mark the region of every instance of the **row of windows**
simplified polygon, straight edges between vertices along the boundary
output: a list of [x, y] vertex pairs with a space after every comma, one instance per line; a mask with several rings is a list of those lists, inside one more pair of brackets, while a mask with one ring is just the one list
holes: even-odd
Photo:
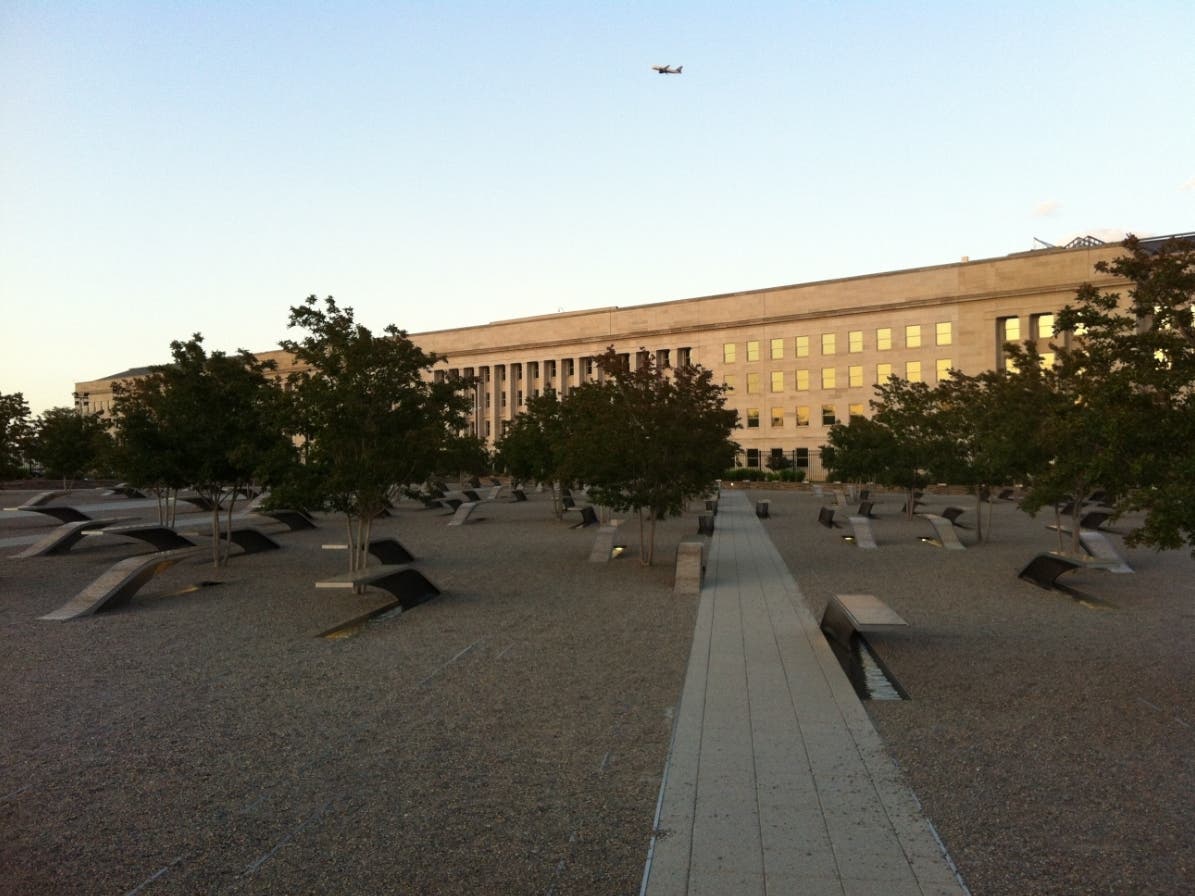
[[[822, 404], [820, 408], [820, 418], [822, 426], [831, 426], [838, 422], [836, 407], [832, 404]], [[787, 408], [777, 406], [770, 409], [770, 423], [772, 428], [780, 428], [785, 426]], [[796, 406], [793, 418], [797, 427], [810, 427], [810, 406]], [[761, 428], [761, 411], [757, 408], [748, 408], [745, 413], [745, 424], [748, 429]], [[861, 403], [850, 403], [848, 407], [848, 417], [865, 416], [865, 406]]]
[[[904, 327], [904, 347], [909, 348], [918, 348], [928, 343], [923, 342], [923, 325], [916, 324]], [[953, 339], [952, 322], [939, 322], [934, 325], [933, 337], [936, 346], [952, 345]], [[861, 329], [847, 332], [846, 346], [848, 353], [859, 353], [865, 350], [865, 334]], [[893, 327], [876, 328], [874, 339], [876, 350], [890, 350], [893, 346]], [[823, 333], [820, 337], [821, 355], [835, 355], [838, 351], [837, 333]], [[769, 344], [769, 356], [771, 360], [784, 360], [787, 348], [787, 339], [774, 337]], [[810, 336], [796, 336], [793, 345], [794, 357], [809, 357], [811, 348]], [[761, 361], [760, 340], [748, 340], [745, 344], [744, 359], [749, 362]], [[723, 343], [723, 362], [728, 364], [737, 362], [739, 355], [739, 344], [734, 342]]]
[[[768, 391], [775, 393], [785, 392], [790, 381], [794, 384], [794, 391], [808, 391], [811, 386], [811, 370], [797, 369], [793, 380], [789, 381], [784, 371], [771, 371]], [[904, 362], [902, 375], [904, 379], [914, 382], [922, 382], [924, 366], [922, 360]], [[846, 387], [859, 388], [864, 386], [864, 369], [862, 365], [854, 365], [847, 368]], [[838, 368], [827, 367], [820, 370], [821, 389], [839, 388]], [[895, 371], [891, 363], [880, 363], [875, 366], [874, 384], [886, 383]], [[746, 394], [757, 394], [761, 393], [762, 377], [761, 373], [749, 372], [745, 378]], [[947, 380], [952, 364], [952, 359], [945, 358], [934, 361], [935, 375], [938, 381]], [[738, 389], [738, 377], [734, 374], [726, 374], [723, 381], [732, 391]]]

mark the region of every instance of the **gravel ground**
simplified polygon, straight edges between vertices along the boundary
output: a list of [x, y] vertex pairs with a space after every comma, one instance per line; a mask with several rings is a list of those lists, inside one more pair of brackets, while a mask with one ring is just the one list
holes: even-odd
[[1010, 503], [994, 505], [992, 541], [976, 546], [974, 498], [928, 495], [926, 511], [961, 505], [965, 551], [945, 551], [917, 540], [932, 531], [924, 520], [905, 521], [899, 495], [881, 495], [873, 525], [879, 550], [862, 551], [816, 522], [821, 500], [806, 492], [772, 491], [768, 529], [816, 616], [834, 593], [872, 593], [881, 597], [910, 624], [898, 634], [870, 637], [868, 641], [912, 699], [867, 704], [874, 722], [976, 896], [991, 894], [1187, 894], [1195, 891], [1195, 870], [1192, 796], [1195, 792], [1195, 657], [1195, 563], [1188, 553], [1125, 549], [1119, 536], [1110, 536], [1136, 571], [1130, 575], [1083, 569], [1063, 576], [1080, 599], [1022, 582], [1015, 575], [1035, 553], [1057, 547], [1046, 517], [1030, 518]]
[[[691, 639], [696, 604], [670, 595], [674, 544], [697, 529], [693, 513], [662, 525], [656, 567], [642, 569], [632, 553], [608, 565], [587, 562], [594, 532], [554, 521], [546, 495], [482, 506], [478, 524], [449, 529], [444, 515], [405, 504], [377, 530], [400, 538], [443, 596], [338, 642], [314, 635], [386, 600], [386, 594], [315, 591], [313, 581], [341, 569], [345, 556], [320, 546], [344, 538], [334, 518], [314, 532], [279, 534], [285, 550], [234, 559], [224, 571], [191, 561], [150, 582], [129, 607], [66, 624], [39, 621], [116, 561], [145, 548], [110, 537], [88, 538], [67, 556], [0, 562], [0, 673], [3, 677], [0, 785], [0, 891], [17, 894], [378, 893], [632, 894], [638, 890], [670, 729]], [[1185, 552], [1125, 551], [1136, 574], [1082, 571], [1065, 576], [1084, 601], [1019, 581], [1015, 574], [1035, 552], [1054, 547], [1054, 536], [1008, 503], [995, 506], [992, 542], [951, 553], [917, 541], [929, 524], [901, 518], [898, 496], [880, 496], [874, 527], [880, 550], [863, 552], [815, 522], [822, 501], [806, 491], [774, 490], [767, 527], [816, 615], [832, 593], [869, 592], [885, 598], [911, 625], [870, 643], [913, 699], [867, 704], [873, 719], [976, 896], [991, 894], [1188, 893], [1193, 889], [1191, 793], [1195, 793], [1192, 560]], [[49, 530], [52, 520], [0, 520], [0, 538]], [[930, 495], [928, 510], [958, 503], [974, 518], [973, 499]], [[71, 504], [113, 500], [78, 491]], [[180, 520], [183, 530], [204, 524], [194, 513]]]
[[[320, 545], [343, 540], [341, 524], [329, 517], [318, 530], [277, 535], [285, 550], [236, 558], [219, 573], [203, 562], [182, 563], [145, 586], [129, 607], [66, 623], [38, 621], [116, 562], [145, 548], [114, 537], [88, 538], [66, 556], [0, 561], [2, 661], [0, 807], [0, 891], [17, 894], [378, 893], [634, 893], [638, 888], [695, 616], [695, 601], [671, 596], [671, 559], [680, 536], [697, 530], [693, 515], [661, 525], [656, 567], [642, 568], [635, 549], [608, 565], [587, 562], [595, 531], [555, 521], [548, 496], [532, 494], [525, 504], [502, 500], [477, 508], [478, 523], [449, 529], [442, 513], [406, 504], [377, 525], [377, 535], [395, 535], [417, 558], [416, 567], [444, 592], [440, 598], [339, 641], [314, 635], [388, 600], [388, 594], [315, 590], [314, 580], [341, 571], [346, 556]], [[0, 539], [51, 528], [52, 520], [0, 521]], [[180, 530], [203, 525], [201, 514], [180, 518]], [[80, 492], [69, 501], [85, 508], [95, 494]], [[6, 505], [26, 496], [6, 491]]]

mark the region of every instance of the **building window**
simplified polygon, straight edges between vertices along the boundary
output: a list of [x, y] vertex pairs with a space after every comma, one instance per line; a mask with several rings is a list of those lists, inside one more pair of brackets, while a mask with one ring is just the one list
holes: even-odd
[[747, 460], [746, 462], [748, 467], [759, 468], [760, 466], [760, 451], [756, 448], [748, 448], [746, 454]]
[[1053, 338], [1055, 334], [1054, 323], [1055, 319], [1053, 313], [1045, 313], [1036, 315], [1031, 318], [1031, 325], [1033, 329], [1033, 338], [1040, 340], [1048, 340]]
[[916, 348], [921, 347], [921, 325], [909, 325], [905, 327], [905, 344], [907, 348]]
[[863, 351], [863, 331], [850, 331], [848, 334], [848, 349], [850, 353], [858, 353]]
[[821, 350], [823, 355], [834, 355], [836, 352], [836, 341], [835, 334], [831, 333], [821, 335]]
[[825, 426], [832, 426], [837, 422], [833, 405], [822, 405], [821, 411], [822, 423]]
[[808, 448], [795, 448], [795, 464], [797, 468], [804, 469], [808, 469], [810, 465], [810, 457]]
[[691, 365], [691, 347], [681, 347], [677, 349], [677, 365], [680, 367], [686, 367]]
[[876, 384], [886, 384], [892, 375], [892, 365], [889, 363], [881, 363], [876, 365]]
[[810, 425], [809, 412], [809, 406], [797, 406], [795, 418], [796, 426], [801, 427], [806, 427]]
[[876, 346], [877, 350], [890, 350], [892, 346], [891, 340], [892, 336], [891, 328], [879, 328], [876, 332]]
[[756, 408], [747, 408], [747, 428], [759, 428], [760, 422], [760, 411]]
[[831, 367], [829, 368], [823, 368], [821, 372], [821, 384], [823, 389], [831, 389], [836, 388], [836, 369]]
[[938, 359], [936, 362], [936, 378], [939, 383], [947, 380], [951, 377], [949, 372], [952, 366], [952, 359]]
[[520, 407], [524, 405], [523, 398], [523, 392], [520, 388], [520, 390], [516, 390], [515, 399], [515, 403], [516, 407]]
[[503, 389], [500, 394], [501, 399], [500, 404], [501, 409], [505, 409], [507, 405], [507, 392]]
[[773, 407], [771, 410], [771, 426], [774, 428], [779, 427], [783, 427], [784, 423], [784, 407]]
[[784, 391], [784, 375], [783, 371], [771, 371], [771, 392], [775, 393]]
[[922, 366], [920, 361], [907, 361], [905, 367], [905, 379], [911, 382], [922, 382]]
[[491, 435], [492, 426], [491, 421], [487, 420], [485, 422], [484, 432], [486, 437], [489, 438]]
[[863, 370], [862, 366], [850, 366], [848, 369], [848, 374], [849, 386], [855, 388], [859, 388], [863, 386]]
[[952, 344], [952, 326], [951, 322], [938, 322], [935, 326], [935, 333], [936, 345], [943, 346]]
[[1000, 344], [1011, 342], [1017, 342], [1021, 340], [1020, 329], [1020, 322], [1018, 317], [1001, 318], [997, 322], [997, 339]]
[[784, 351], [784, 340], [781, 338], [775, 338], [770, 340], [770, 355], [772, 360], [779, 360], [783, 359]]
[[848, 419], [856, 417], [864, 417], [864, 405], [861, 403], [853, 403], [848, 406]]
[[723, 361], [728, 364], [736, 362], [736, 343], [725, 343], [723, 347]]
[[746, 343], [747, 355], [747, 361], [751, 362], [759, 360], [759, 340], [749, 341]]
[[729, 391], [734, 391], [737, 384], [737, 377], [733, 374], [726, 374], [724, 377], [724, 383]]
[[809, 370], [800, 369], [796, 371], [796, 391], [807, 391], [809, 388]]
[[1040, 356], [1040, 364], [1043, 369], [1049, 369], [1053, 367], [1055, 363], [1056, 357], [1054, 352], [1050, 351], [1051, 352], [1042, 352]]
[[809, 357], [809, 336], [798, 336], [795, 343], [796, 347], [796, 357]]
[[748, 394], [758, 394], [760, 391], [760, 374], [757, 372], [749, 372], [747, 375], [747, 390]]

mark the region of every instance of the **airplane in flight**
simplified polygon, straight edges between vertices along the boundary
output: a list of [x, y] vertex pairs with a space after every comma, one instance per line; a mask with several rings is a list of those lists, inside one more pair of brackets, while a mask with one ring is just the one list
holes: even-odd
[[681, 74], [683, 70], [683, 65], [673, 68], [669, 65], [655, 65], [651, 68], [659, 74]]

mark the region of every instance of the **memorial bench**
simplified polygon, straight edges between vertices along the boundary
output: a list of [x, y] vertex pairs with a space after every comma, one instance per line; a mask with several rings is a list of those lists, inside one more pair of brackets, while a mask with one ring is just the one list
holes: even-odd
[[700, 594], [704, 575], [706, 547], [702, 539], [695, 541], [686, 539], [679, 543], [677, 548], [673, 595], [696, 596]]
[[254, 514], [267, 517], [286, 526], [291, 531], [311, 529], [317, 528], [316, 524], [312, 518], [303, 511], [291, 509], [284, 509], [262, 510], [253, 510]]
[[861, 549], [877, 549], [878, 545], [875, 540], [869, 517], [856, 515], [848, 517], [852, 527], [854, 543]]
[[204, 549], [194, 546], [189, 548], [132, 557], [118, 562], [86, 588], [57, 610], [39, 618], [51, 621], [63, 621], [91, 614], [127, 603], [143, 585], [162, 572], [183, 560], [201, 553]]
[[395, 599], [395, 603], [405, 611], [438, 596], [441, 592], [418, 571], [402, 564], [385, 564], [321, 579], [314, 584], [317, 589], [354, 589], [358, 586], [373, 586], [390, 593]]
[[829, 528], [834, 528], [840, 525], [834, 520], [835, 510], [833, 507], [825, 506], [819, 509], [818, 523]]
[[1037, 555], [1018, 573], [1018, 577], [1047, 590], [1070, 590], [1058, 584], [1058, 579], [1065, 573], [1081, 568], [1111, 569], [1115, 565], [1114, 561], [1074, 557], [1050, 552], [1044, 552]]
[[61, 523], [66, 523], [90, 520], [90, 516], [74, 507], [68, 506], [50, 506], [42, 504], [31, 504], [27, 503], [18, 506], [3, 508], [7, 511], [22, 511], [38, 513], [57, 519]]
[[45, 537], [16, 554], [12, 555], [12, 559], [24, 559], [30, 557], [65, 553], [87, 534], [95, 533], [118, 521], [113, 518], [108, 519], [91, 519], [66, 523], [51, 530]]
[[841, 644], [848, 645], [853, 634], [863, 634], [893, 630], [907, 625], [906, 621], [876, 596], [869, 594], [839, 594], [832, 597], [825, 608], [821, 623], [821, 630]]
[[931, 523], [936, 535], [936, 539], [922, 539], [948, 550], [965, 550], [966, 546], [959, 541], [954, 525], [950, 520], [935, 514], [923, 513], [919, 515]]

